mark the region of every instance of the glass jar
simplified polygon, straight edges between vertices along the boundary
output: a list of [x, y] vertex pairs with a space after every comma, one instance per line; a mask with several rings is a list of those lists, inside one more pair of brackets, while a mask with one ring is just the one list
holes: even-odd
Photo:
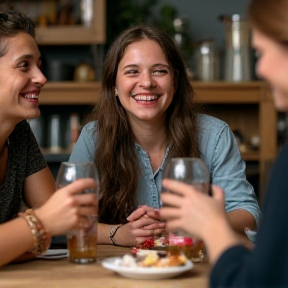
[[214, 41], [203, 41], [199, 46], [197, 50], [197, 74], [197, 78], [201, 81], [214, 81], [219, 80], [219, 56], [216, 50]]

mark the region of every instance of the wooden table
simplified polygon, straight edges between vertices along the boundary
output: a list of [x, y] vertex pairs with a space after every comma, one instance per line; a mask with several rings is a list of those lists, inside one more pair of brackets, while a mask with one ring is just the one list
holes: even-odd
[[98, 245], [98, 259], [96, 263], [90, 264], [73, 264], [69, 262], [67, 258], [63, 259], [47, 260], [38, 259], [27, 263], [17, 264], [11, 264], [0, 268], [0, 287], [3, 288], [9, 287], [34, 288], [83, 288], [101, 287], [106, 288], [142, 288], [146, 287], [153, 288], [170, 287], [189, 288], [193, 287], [198, 288], [208, 288], [208, 282], [209, 265], [207, 263], [195, 264], [192, 270], [173, 279], [157, 280], [138, 280], [126, 278], [102, 267], [100, 261], [107, 257], [121, 256], [130, 249], [108, 245]]

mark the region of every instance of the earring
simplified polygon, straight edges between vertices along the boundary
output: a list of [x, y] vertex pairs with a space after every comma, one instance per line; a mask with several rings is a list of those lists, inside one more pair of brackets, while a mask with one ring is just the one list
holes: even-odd
[[118, 91], [116, 87], [115, 88], [115, 97], [119, 96], [118, 95]]

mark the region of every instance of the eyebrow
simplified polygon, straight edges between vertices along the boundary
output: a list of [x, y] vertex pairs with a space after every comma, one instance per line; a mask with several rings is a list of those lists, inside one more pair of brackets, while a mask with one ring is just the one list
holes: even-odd
[[[123, 70], [129, 68], [136, 68], [140, 66], [136, 64], [129, 64], [125, 66], [124, 65]], [[168, 68], [169, 70], [170, 66], [168, 64], [158, 63], [155, 64], [154, 65], [153, 63], [152, 68], [160, 66], [164, 66]]]
[[[25, 59], [29, 60], [34, 58], [32, 54], [27, 54], [23, 55], [19, 57], [16, 59], [15, 60], [16, 62], [21, 60], [25, 60]], [[42, 61], [42, 57], [40, 56], [38, 60], [38, 61]]]

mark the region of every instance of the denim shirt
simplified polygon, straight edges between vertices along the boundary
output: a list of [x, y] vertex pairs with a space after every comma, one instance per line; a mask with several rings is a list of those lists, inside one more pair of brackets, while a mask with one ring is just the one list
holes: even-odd
[[[237, 209], [242, 209], [251, 213], [254, 217], [258, 226], [260, 215], [260, 210], [256, 196], [253, 187], [246, 179], [245, 171], [246, 167], [245, 163], [242, 159], [234, 136], [228, 125], [224, 122], [216, 118], [206, 115], [200, 114], [197, 117], [198, 133], [198, 147], [200, 154], [200, 158], [202, 158], [208, 167], [210, 172], [211, 183], [221, 187], [225, 193], [225, 208], [227, 212]], [[138, 205], [145, 205], [156, 208], [161, 208], [160, 195], [162, 184], [162, 173], [165, 162], [169, 152], [169, 147], [167, 147], [163, 160], [159, 168], [153, 173], [152, 167], [148, 153], [135, 142], [135, 147], [138, 158], [140, 169], [140, 176], [137, 197]], [[70, 162], [90, 162], [94, 160], [97, 137], [96, 129], [97, 121], [87, 123], [83, 128], [76, 144], [69, 159]]]

